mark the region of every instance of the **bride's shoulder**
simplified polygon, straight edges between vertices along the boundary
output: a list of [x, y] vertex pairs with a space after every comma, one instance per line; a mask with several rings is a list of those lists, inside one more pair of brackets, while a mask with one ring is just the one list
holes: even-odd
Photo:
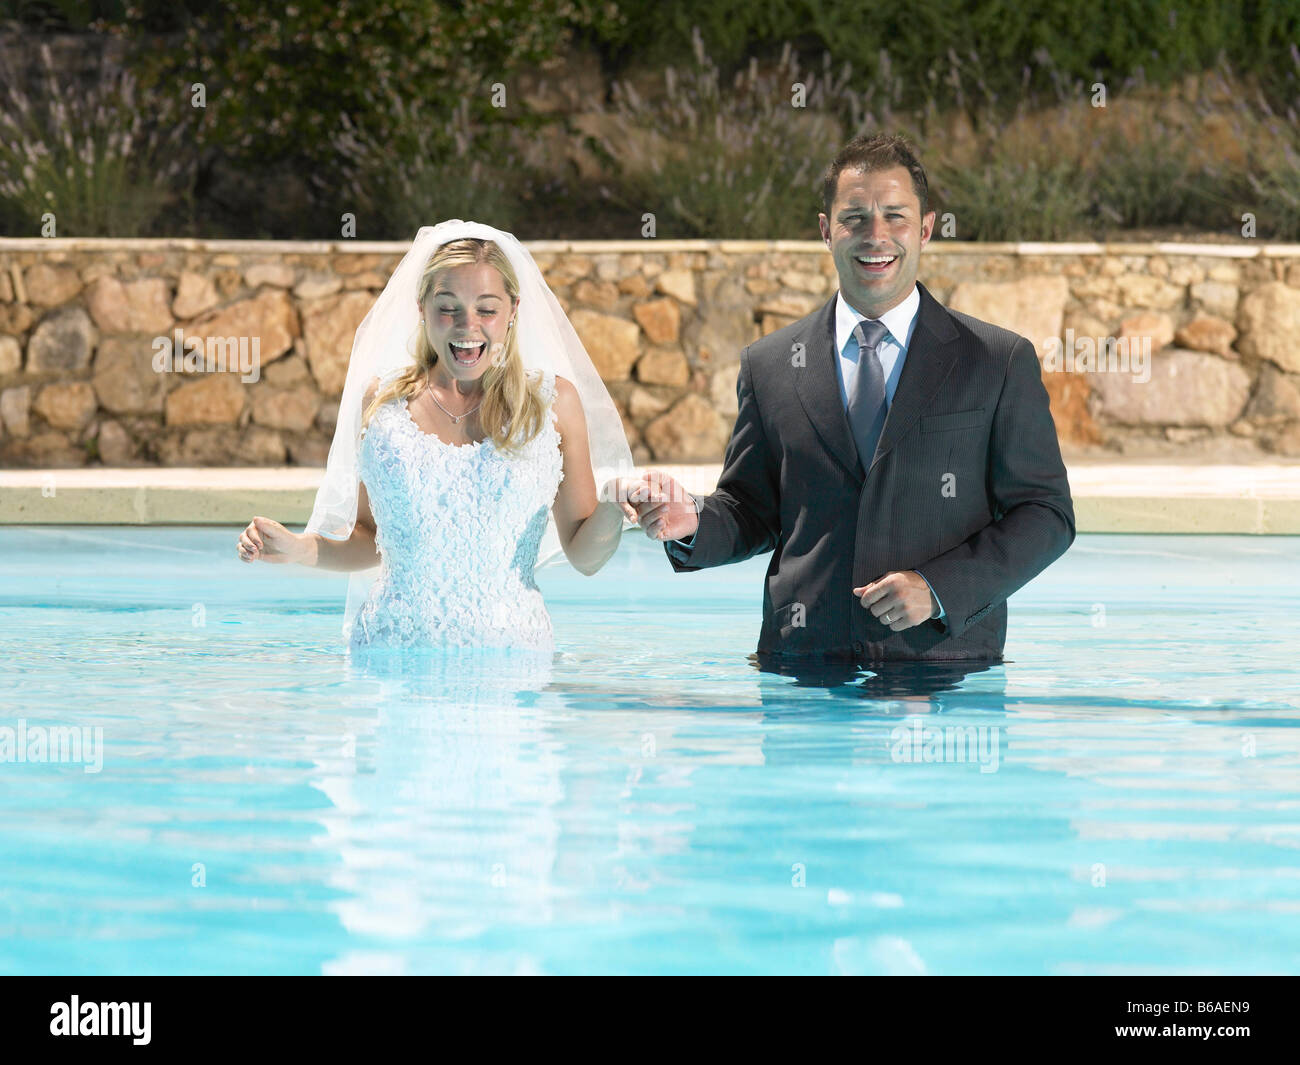
[[552, 374], [550, 394], [547, 398], [548, 408], [562, 436], [581, 422], [584, 417], [580, 396], [575, 386], [566, 378]]
[[361, 408], [363, 413], [369, 410], [376, 397], [383, 389], [387, 382], [382, 377], [376, 376], [370, 380], [367, 384], [363, 394]]
[[582, 415], [581, 401], [576, 388], [567, 378], [561, 376], [549, 369], [531, 369], [527, 371], [530, 385], [535, 391], [552, 420], [563, 436]]
[[366, 386], [363, 396], [363, 407], [368, 407], [376, 395], [392, 384], [403, 373], [402, 368], [398, 367], [388, 371], [383, 374], [372, 377]]
[[[400, 375], [400, 368], [371, 378], [364, 388], [360, 406], [363, 434], [369, 422], [368, 414], [371, 418], [378, 414], [378, 410], [372, 411], [372, 406], [375, 402], [377, 397], [386, 393], [391, 387]], [[392, 395], [390, 392], [388, 402], [385, 406], [391, 405]]]
[[553, 369], [531, 368], [525, 371], [530, 385], [544, 401], [549, 402], [567, 387], [572, 387], [566, 379], [557, 375]]

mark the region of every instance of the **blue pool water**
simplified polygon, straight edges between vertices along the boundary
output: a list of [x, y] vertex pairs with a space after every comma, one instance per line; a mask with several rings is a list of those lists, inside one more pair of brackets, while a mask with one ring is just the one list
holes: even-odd
[[338, 631], [343, 575], [237, 562], [232, 528], [1, 528], [0, 549], [0, 729], [102, 728], [101, 762], [0, 761], [0, 971], [8, 973], [964, 973], [1297, 972], [1300, 961], [1300, 538], [1081, 536], [1065, 558], [1012, 598], [1007, 664], [971, 674], [791, 677], [753, 667], [764, 559], [691, 575], [672, 575], [658, 548], [634, 534], [596, 578], [557, 568], [539, 573], [560, 643], [554, 660], [487, 654], [357, 662], [344, 654]]

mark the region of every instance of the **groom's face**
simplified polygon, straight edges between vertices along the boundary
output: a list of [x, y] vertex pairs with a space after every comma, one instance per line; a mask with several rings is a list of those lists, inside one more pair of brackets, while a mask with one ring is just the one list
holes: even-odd
[[818, 214], [822, 236], [832, 254], [844, 298], [860, 312], [874, 319], [903, 301], [912, 292], [917, 276], [920, 252], [930, 238], [935, 217], [932, 211], [923, 216], [908, 170], [902, 166], [869, 172], [849, 168], [840, 173], [830, 216]]
[[486, 370], [503, 356], [513, 307], [500, 272], [489, 264], [482, 263], [445, 269], [429, 291], [422, 309], [429, 341], [442, 363], [457, 381], [466, 382], [477, 380]]

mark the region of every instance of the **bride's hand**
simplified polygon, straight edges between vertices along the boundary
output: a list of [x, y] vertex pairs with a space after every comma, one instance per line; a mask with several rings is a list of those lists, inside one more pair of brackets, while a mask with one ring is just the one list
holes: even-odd
[[634, 482], [626, 497], [636, 510], [639, 523], [649, 538], [659, 541], [682, 539], [693, 535], [698, 529], [698, 517], [694, 499], [675, 479], [657, 470], [649, 470]]
[[266, 517], [256, 516], [240, 535], [238, 542], [238, 557], [245, 562], [260, 560], [272, 563], [287, 563], [303, 561], [308, 550], [305, 537], [292, 532], [280, 523]]
[[604, 502], [613, 502], [619, 506], [628, 521], [635, 523], [639, 520], [637, 511], [628, 501], [628, 495], [636, 485], [641, 483], [639, 479], [619, 478], [612, 478], [604, 484], [599, 494], [599, 501]]

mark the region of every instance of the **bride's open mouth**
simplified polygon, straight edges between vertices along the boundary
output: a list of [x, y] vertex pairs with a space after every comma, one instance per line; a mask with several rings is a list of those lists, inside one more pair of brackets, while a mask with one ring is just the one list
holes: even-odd
[[486, 349], [486, 341], [454, 341], [449, 341], [449, 347], [454, 361], [461, 366], [471, 367], [477, 364]]

